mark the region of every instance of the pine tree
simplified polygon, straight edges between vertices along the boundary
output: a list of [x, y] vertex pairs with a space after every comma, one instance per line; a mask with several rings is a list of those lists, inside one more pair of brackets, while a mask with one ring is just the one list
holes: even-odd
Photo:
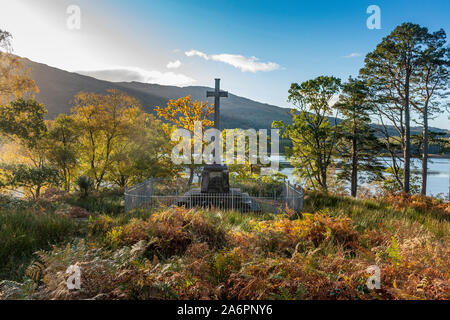
[[[397, 130], [399, 134], [403, 155], [404, 174], [402, 184], [403, 192], [410, 193], [410, 168], [411, 146], [410, 136], [411, 108], [411, 100], [414, 99], [411, 85], [415, 71], [419, 68], [422, 60], [424, 44], [428, 30], [416, 24], [408, 23], [403, 23], [394, 30], [378, 44], [375, 50], [367, 55], [365, 61], [365, 66], [360, 72], [362, 77], [369, 82], [372, 88], [373, 97], [377, 104], [377, 112], [385, 129], [384, 121], [388, 120]], [[390, 145], [391, 135], [386, 135], [387, 145]], [[396, 167], [394, 152], [392, 152], [393, 167]]]
[[445, 101], [449, 97], [448, 89], [450, 78], [450, 50], [446, 43], [446, 32], [442, 30], [427, 35], [425, 43], [426, 46], [421, 63], [414, 74], [412, 86], [412, 91], [416, 93], [417, 100], [412, 100], [412, 104], [420, 116], [423, 127], [422, 140], [422, 173], [421, 194], [426, 196], [428, 169], [428, 153], [429, 143], [432, 137], [429, 131], [429, 120], [435, 114], [443, 112]]
[[[365, 180], [369, 181], [382, 178], [383, 167], [377, 159], [377, 151], [381, 150], [382, 146], [375, 135], [375, 131], [370, 126], [370, 121], [369, 113], [371, 109], [368, 100], [368, 89], [366, 85], [363, 81], [354, 79], [350, 77], [347, 83], [343, 85], [343, 90], [339, 101], [334, 107], [338, 109], [343, 117], [343, 121], [339, 124], [340, 140], [337, 148], [341, 159], [338, 163], [338, 167], [342, 171], [338, 174], [338, 178], [351, 182], [351, 196], [356, 197], [359, 182]], [[365, 172], [365, 177], [359, 176], [360, 171]]]

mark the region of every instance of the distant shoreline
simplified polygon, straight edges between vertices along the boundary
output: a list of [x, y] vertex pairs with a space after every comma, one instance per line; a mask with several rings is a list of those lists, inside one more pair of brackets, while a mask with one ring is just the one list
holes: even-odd
[[446, 159], [450, 159], [450, 155], [448, 154], [444, 155], [436, 154], [431, 154], [430, 153], [429, 158], [435, 158]]
[[[429, 158], [440, 159], [450, 159], [450, 154], [440, 155], [442, 154], [429, 154], [428, 156]], [[380, 157], [389, 157], [391, 156], [387, 154], [385, 155], [380, 155]], [[411, 156], [411, 158], [422, 159], [422, 157]], [[283, 154], [280, 154], [284, 156], [285, 156], [284, 152]], [[400, 156], [402, 156], [401, 154]]]

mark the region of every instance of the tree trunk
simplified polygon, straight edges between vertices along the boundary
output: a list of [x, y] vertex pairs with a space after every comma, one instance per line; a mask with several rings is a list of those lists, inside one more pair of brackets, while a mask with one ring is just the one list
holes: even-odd
[[35, 199], [39, 199], [40, 197], [41, 186], [37, 186], [35, 193]]
[[328, 192], [327, 183], [327, 171], [325, 167], [322, 171], [322, 182], [323, 188], [325, 192]]
[[64, 169], [65, 183], [65, 191], [70, 192], [70, 179], [71, 181], [70, 170], [66, 168]]
[[405, 81], [405, 125], [404, 158], [404, 173], [403, 190], [406, 194], [410, 192], [410, 134], [410, 117], [409, 94], [409, 74]]
[[190, 167], [189, 170], [189, 176], [188, 187], [190, 187], [192, 185], [194, 176], [194, 168]]
[[127, 176], [126, 178], [123, 174], [122, 176], [121, 174], [120, 179], [119, 187], [124, 189], [126, 187], [127, 183]]
[[357, 168], [358, 164], [357, 153], [357, 140], [355, 135], [352, 140], [353, 145], [352, 148], [352, 163], [351, 182], [351, 196], [356, 198], [357, 194], [357, 173], [358, 175]]
[[423, 126], [423, 145], [422, 166], [422, 174], [421, 189], [421, 193], [422, 195], [426, 195], [427, 189], [427, 175], [428, 167], [427, 169], [428, 159], [428, 108], [427, 104], [425, 104], [423, 112], [424, 123]]

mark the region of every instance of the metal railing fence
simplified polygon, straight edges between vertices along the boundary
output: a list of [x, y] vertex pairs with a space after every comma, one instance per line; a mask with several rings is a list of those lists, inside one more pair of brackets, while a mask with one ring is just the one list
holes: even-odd
[[130, 188], [125, 188], [125, 208], [126, 212], [139, 208], [151, 209], [175, 206], [183, 206], [188, 208], [197, 207], [212, 209], [229, 210], [245, 212], [257, 212], [280, 213], [287, 207], [296, 212], [300, 212], [303, 208], [304, 190], [293, 185], [288, 181], [282, 182], [282, 191], [277, 193], [276, 191], [270, 196], [266, 193], [250, 194], [244, 190], [236, 188], [232, 185], [229, 194], [200, 193], [198, 183], [193, 185], [189, 188], [186, 180], [179, 178], [172, 180], [155, 178], [151, 178]]

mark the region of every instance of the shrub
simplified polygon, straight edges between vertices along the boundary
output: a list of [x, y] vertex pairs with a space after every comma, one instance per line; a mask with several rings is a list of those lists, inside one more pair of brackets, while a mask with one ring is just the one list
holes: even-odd
[[390, 204], [395, 208], [399, 210], [403, 210], [408, 208], [412, 208], [424, 212], [430, 212], [442, 215], [450, 215], [450, 202], [445, 202], [439, 199], [431, 197], [419, 195], [413, 195], [402, 193], [395, 194], [389, 194], [383, 199]]
[[346, 248], [356, 248], [358, 244], [357, 232], [353, 228], [352, 221], [348, 218], [341, 218], [333, 217], [323, 214], [303, 214], [303, 218], [292, 220], [287, 217], [283, 216], [274, 221], [254, 222], [254, 234], [256, 237], [254, 244], [265, 251], [291, 254], [301, 247], [308, 246], [308, 243], [315, 247], [319, 246], [327, 239], [332, 239]]
[[210, 264], [210, 268], [211, 274], [215, 283], [221, 283], [226, 281], [229, 277], [233, 271], [239, 271], [241, 264], [241, 257], [237, 249], [229, 250], [224, 249], [214, 255], [211, 259]]
[[111, 192], [107, 193], [103, 192], [101, 193], [94, 193], [85, 197], [86, 196], [76, 197], [78, 196], [73, 196], [64, 200], [69, 204], [83, 208], [91, 213], [106, 214], [111, 214], [116, 215], [120, 214], [124, 212], [123, 193]]
[[[107, 239], [108, 243], [115, 247], [123, 245], [131, 245], [140, 241], [153, 239], [151, 249], [159, 255], [168, 257], [178, 254], [182, 254], [190, 244], [197, 243], [206, 243], [213, 248], [221, 248], [226, 244], [225, 232], [220, 225], [220, 221], [214, 214], [208, 215], [203, 212], [194, 210], [189, 210], [182, 208], [176, 208], [156, 213], [147, 220], [137, 219], [133, 219], [122, 226], [116, 226], [107, 231]], [[92, 225], [92, 228], [103, 229], [102, 222]], [[110, 221], [107, 226], [112, 226]]]
[[77, 181], [77, 185], [78, 185], [80, 191], [82, 191], [83, 195], [83, 197], [87, 197], [90, 189], [92, 188], [94, 183], [92, 179], [90, 177], [84, 176], [80, 176]]

